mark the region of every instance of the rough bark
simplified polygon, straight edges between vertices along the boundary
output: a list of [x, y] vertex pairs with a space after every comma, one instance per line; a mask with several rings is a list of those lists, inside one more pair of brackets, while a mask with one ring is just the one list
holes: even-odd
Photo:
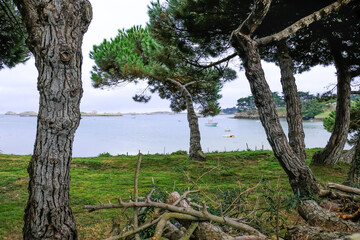
[[291, 147], [295, 153], [302, 161], [306, 162], [305, 140], [305, 135], [303, 129], [302, 121], [301, 106], [300, 99], [297, 92], [297, 88], [294, 75], [294, 65], [286, 45], [286, 41], [280, 41], [277, 45], [278, 53], [277, 51], [279, 65], [281, 72], [281, 82], [283, 90], [284, 95], [284, 99], [286, 103], [287, 118], [288, 128], [288, 133], [289, 143]]
[[356, 146], [353, 146], [352, 148], [345, 153], [342, 154], [339, 161], [342, 162], [347, 163], [351, 163], [355, 154]]
[[284, 239], [289, 240], [319, 240], [340, 239], [344, 239], [344, 237], [346, 237], [350, 235], [351, 234], [340, 232], [330, 232], [323, 229], [319, 227], [299, 226], [294, 226], [288, 228], [285, 236]]
[[16, 0], [15, 2], [23, 17], [29, 36], [27, 43], [35, 58], [35, 63], [39, 73], [38, 80], [38, 89], [40, 93], [40, 102], [37, 126], [37, 132], [33, 155], [28, 168], [30, 180], [28, 189], [29, 195], [24, 218], [23, 239], [77, 239], [76, 227], [69, 203], [70, 166], [74, 134], [79, 124], [80, 118], [79, 104], [82, 96], [81, 73], [82, 55], [81, 48], [83, 36], [87, 29], [92, 17], [92, 11], [90, 3], [86, 0], [72, 1], [66, 0], [50, 1]]
[[290, 26], [275, 34], [256, 40], [251, 39], [251, 35], [261, 23], [265, 17], [272, 0], [257, 0], [253, 9], [249, 16], [237, 29], [232, 32], [230, 41], [242, 60], [246, 75], [259, 112], [261, 122], [264, 127], [267, 137], [276, 157], [287, 174], [293, 190], [296, 195], [307, 196], [316, 195], [319, 191], [315, 177], [306, 163], [296, 156], [289, 143], [280, 124], [270, 89], [266, 81], [261, 64], [261, 60], [257, 46], [268, 44], [272, 42], [277, 42], [288, 37], [292, 34], [327, 15], [339, 9], [344, 5], [348, 4], [352, 0], [344, 0], [335, 2], [320, 10], [301, 19]]
[[177, 81], [172, 79], [168, 79], [170, 81], [176, 85], [181, 92], [184, 98], [185, 98], [187, 110], [187, 119], [189, 124], [190, 132], [190, 138], [189, 159], [192, 160], [205, 161], [206, 157], [202, 150], [201, 143], [201, 137], [198, 122], [198, 118], [195, 111], [193, 104], [192, 97], [190, 93], [186, 88], [186, 85], [183, 85]]
[[318, 165], [329, 165], [336, 164], [340, 160], [345, 143], [346, 143], [350, 121], [350, 111], [351, 75], [348, 71], [348, 67], [343, 58], [341, 51], [338, 47], [338, 44], [335, 39], [331, 38], [328, 41], [331, 52], [334, 59], [334, 64], [336, 68], [337, 72], [337, 99], [336, 108], [335, 123], [333, 131], [327, 144], [323, 150], [314, 154], [311, 164]]
[[356, 223], [350, 221], [346, 221], [337, 217], [335, 214], [319, 206], [315, 201], [311, 200], [307, 200], [302, 202], [299, 207], [298, 211], [301, 216], [312, 226], [317, 226], [322, 228], [328, 231], [334, 231], [352, 233], [360, 231], [360, 225]]
[[354, 147], [355, 149], [355, 155], [354, 153], [350, 168], [347, 175], [347, 178], [344, 183], [346, 185], [354, 187], [358, 187], [360, 184], [360, 143], [360, 139], [359, 138]]
[[276, 110], [271, 91], [266, 81], [263, 69], [261, 65], [261, 60], [256, 41], [252, 40], [250, 36], [244, 35], [238, 31], [233, 31], [231, 41], [233, 46], [238, 52], [243, 64], [248, 81], [258, 109], [261, 122], [265, 130], [267, 137], [276, 157], [287, 174], [289, 178], [290, 184], [295, 194], [303, 196], [309, 196], [313, 194], [317, 194], [319, 191], [316, 180], [312, 172], [305, 162], [296, 156], [290, 145], [280, 124], [279, 118]]

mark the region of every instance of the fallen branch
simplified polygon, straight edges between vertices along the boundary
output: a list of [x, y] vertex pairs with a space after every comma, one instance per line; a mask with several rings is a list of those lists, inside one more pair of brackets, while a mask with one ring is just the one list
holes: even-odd
[[344, 192], [360, 195], [360, 189], [356, 188], [354, 188], [340, 184], [332, 183], [328, 183], [328, 187], [331, 188], [333, 188]]
[[131, 236], [144, 230], [158, 223], [161, 219], [161, 217], [158, 218], [137, 228], [120, 235], [119, 235], [104, 239], [105, 240], [112, 240], [123, 239], [127, 237]]
[[159, 239], [162, 235], [166, 222], [172, 218], [186, 220], [197, 221], [197, 223], [200, 219], [199, 218], [188, 215], [187, 214], [175, 213], [171, 212], [173, 213], [164, 213], [161, 217], [161, 219], [157, 225], [154, 235], [155, 239]]
[[214, 222], [227, 225], [246, 232], [260, 236], [263, 236], [265, 239], [265, 236], [257, 230], [250, 226], [233, 220], [227, 217], [221, 217], [208, 213], [204, 211], [197, 211], [191, 208], [187, 208], [179, 207], [163, 203], [155, 202], [149, 201], [151, 202], [123, 202], [120, 197], [119, 200], [120, 204], [113, 204], [91, 205], [85, 205], [84, 209], [90, 209], [90, 211], [98, 210], [102, 209], [121, 208], [147, 207], [161, 208], [165, 210], [186, 214], [203, 219]]
[[184, 235], [178, 240], [189, 240], [194, 231], [195, 231], [199, 224], [199, 222], [192, 222], [190, 226], [188, 228]]

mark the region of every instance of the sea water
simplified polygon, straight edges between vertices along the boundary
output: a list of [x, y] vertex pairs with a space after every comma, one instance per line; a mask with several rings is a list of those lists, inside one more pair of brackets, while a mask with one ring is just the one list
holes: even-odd
[[[190, 134], [186, 114], [142, 114], [132, 115], [128, 114], [121, 116], [91, 116], [82, 117], [79, 127], [76, 132], [73, 149], [73, 156], [80, 157], [96, 156], [102, 153], [109, 153], [113, 155], [124, 154], [136, 154], [140, 151], [144, 153], [171, 153], [180, 150], [188, 151]], [[201, 135], [201, 144], [204, 152], [245, 150], [266, 149], [271, 149], [266, 138], [265, 132], [259, 120], [234, 119], [232, 115], [221, 115], [210, 118], [199, 118], [199, 124]], [[36, 133], [37, 117], [25, 117], [6, 115], [0, 115], [0, 152], [8, 154], [32, 154]], [[305, 140], [307, 148], [325, 147], [330, 135], [323, 127], [321, 121], [304, 121]], [[205, 124], [210, 120], [218, 123], [216, 127], [210, 127]], [[287, 134], [287, 126], [286, 121], [280, 121], [286, 134]]]

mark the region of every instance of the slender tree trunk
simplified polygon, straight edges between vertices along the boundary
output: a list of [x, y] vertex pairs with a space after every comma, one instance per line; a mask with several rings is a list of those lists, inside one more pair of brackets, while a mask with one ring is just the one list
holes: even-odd
[[182, 85], [182, 84], [175, 80], [169, 79], [170, 81], [176, 85], [182, 94], [185, 99], [186, 103], [187, 111], [187, 119], [189, 124], [190, 132], [190, 142], [189, 155], [189, 159], [193, 160], [204, 161], [206, 160], [206, 157], [202, 150], [201, 143], [201, 137], [198, 122], [198, 118], [195, 111], [193, 104], [192, 97], [190, 93], [186, 88], [186, 85]]
[[352, 148], [355, 148], [355, 152], [353, 156], [350, 168], [347, 175], [347, 179], [345, 180], [344, 184], [352, 187], [356, 187], [360, 186], [360, 139], [358, 139], [355, 146]]
[[297, 92], [297, 88], [294, 75], [294, 67], [293, 62], [290, 56], [285, 40], [281, 40], [283, 41], [278, 42], [277, 49], [278, 47], [278, 59], [281, 72], [281, 82], [284, 94], [284, 98], [286, 103], [287, 116], [288, 128], [288, 133], [289, 143], [293, 150], [300, 159], [306, 162], [305, 140], [305, 135], [303, 129], [302, 121], [301, 106], [300, 99]]
[[261, 121], [267, 135], [267, 138], [273, 150], [275, 155], [288, 176], [290, 184], [293, 190], [294, 194], [302, 196], [309, 196], [313, 194], [317, 194], [319, 191], [316, 180], [311, 170], [302, 159], [299, 158], [294, 152], [288, 142], [279, 120], [276, 110], [271, 91], [266, 81], [264, 73], [261, 64], [261, 60], [256, 42], [249, 36], [244, 34], [237, 30], [232, 33], [231, 43], [238, 52], [245, 70], [246, 76], [250, 84], [251, 90], [255, 100], [255, 103], [258, 109]]
[[334, 59], [334, 63], [337, 70], [337, 102], [336, 109], [335, 122], [334, 129], [327, 144], [323, 150], [314, 154], [311, 164], [318, 165], [327, 165], [336, 164], [340, 160], [345, 143], [346, 143], [350, 121], [350, 98], [351, 88], [350, 84], [351, 80], [351, 76], [348, 70], [347, 64], [346, 64], [341, 52], [337, 45], [336, 41], [333, 39], [329, 39], [328, 41], [330, 49]]
[[82, 55], [81, 48], [83, 36], [87, 29], [92, 17], [92, 11], [90, 3], [86, 0], [72, 1], [67, 0], [47, 1], [17, 0], [16, 3], [26, 24], [29, 35], [27, 43], [35, 58], [35, 63], [39, 73], [38, 80], [38, 89], [40, 93], [40, 104], [37, 125], [37, 132], [34, 150], [28, 169], [30, 180], [28, 189], [29, 196], [24, 218], [23, 239], [77, 239], [76, 227], [69, 203], [70, 165], [72, 157], [72, 148], [75, 132], [79, 124], [80, 118], [79, 106], [82, 95], [81, 73]]

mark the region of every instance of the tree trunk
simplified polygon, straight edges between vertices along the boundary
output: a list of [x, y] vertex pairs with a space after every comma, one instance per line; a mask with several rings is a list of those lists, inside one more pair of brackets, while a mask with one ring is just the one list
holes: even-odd
[[37, 132], [33, 155], [28, 168], [30, 180], [28, 189], [29, 196], [24, 218], [23, 239], [77, 239], [76, 227], [69, 203], [70, 165], [72, 157], [72, 148], [75, 132], [79, 124], [80, 118], [79, 106], [82, 95], [81, 73], [82, 55], [81, 48], [83, 36], [87, 29], [92, 17], [92, 11], [90, 3], [86, 0], [72, 1], [34, 1], [26, 0], [22, 1], [16, 0], [16, 4], [20, 11], [26, 24], [29, 35], [27, 43], [35, 58], [35, 63], [39, 73], [38, 80], [38, 89], [40, 93], [40, 104], [37, 125]]
[[360, 186], [360, 143], [360, 139], [358, 139], [355, 146], [352, 148], [355, 148], [355, 153], [353, 156], [353, 157], [350, 168], [347, 175], [347, 179], [345, 180], [344, 184], [352, 187], [356, 187]]
[[347, 221], [342, 219], [338, 217], [332, 212], [321, 207], [313, 200], [305, 200], [307, 201], [302, 201], [299, 207], [298, 211], [301, 216], [306, 220], [306, 222], [312, 226], [317, 226], [329, 231], [334, 231], [351, 233], [360, 232], [360, 225], [351, 221]]
[[301, 106], [300, 99], [297, 92], [297, 88], [294, 75], [294, 66], [287, 47], [285, 42], [287, 41], [283, 40], [277, 43], [278, 53], [278, 59], [281, 72], [281, 82], [284, 94], [284, 99], [286, 103], [287, 118], [288, 126], [288, 133], [289, 143], [291, 147], [295, 153], [301, 160], [306, 162], [305, 140], [305, 135], [303, 129], [302, 121]]
[[184, 98], [185, 98], [187, 110], [187, 119], [189, 124], [190, 132], [190, 140], [189, 155], [189, 159], [192, 160], [205, 161], [206, 157], [202, 150], [201, 143], [201, 137], [198, 122], [198, 118], [195, 111], [193, 104], [192, 97], [190, 93], [186, 88], [186, 85], [182, 85], [182, 84], [175, 80], [169, 79], [169, 81], [170, 81], [176, 85], [181, 92]]
[[312, 172], [305, 162], [296, 155], [289, 144], [280, 123], [275, 107], [271, 91], [266, 81], [264, 73], [261, 64], [261, 59], [258, 51], [257, 44], [250, 36], [242, 34], [239, 30], [235, 30], [232, 34], [231, 42], [233, 46], [238, 52], [243, 64], [247, 78], [250, 84], [251, 90], [255, 100], [255, 103], [258, 109], [261, 122], [265, 130], [267, 137], [276, 157], [287, 174], [288, 175], [290, 184], [293, 190], [294, 194], [302, 196], [310, 196], [319, 192], [316, 180]]
[[352, 148], [345, 153], [342, 153], [342, 154], [339, 161], [342, 162], [347, 163], [351, 163], [355, 154], [356, 148], [356, 146], [352, 146]]
[[329, 39], [328, 41], [330, 49], [334, 59], [334, 63], [337, 70], [337, 97], [336, 112], [334, 129], [327, 144], [323, 150], [314, 154], [311, 164], [318, 165], [327, 165], [336, 164], [340, 160], [345, 143], [346, 143], [350, 121], [350, 98], [351, 88], [350, 84], [351, 80], [351, 76], [348, 70], [347, 64], [346, 64], [341, 52], [337, 45], [338, 45], [334, 39]]

